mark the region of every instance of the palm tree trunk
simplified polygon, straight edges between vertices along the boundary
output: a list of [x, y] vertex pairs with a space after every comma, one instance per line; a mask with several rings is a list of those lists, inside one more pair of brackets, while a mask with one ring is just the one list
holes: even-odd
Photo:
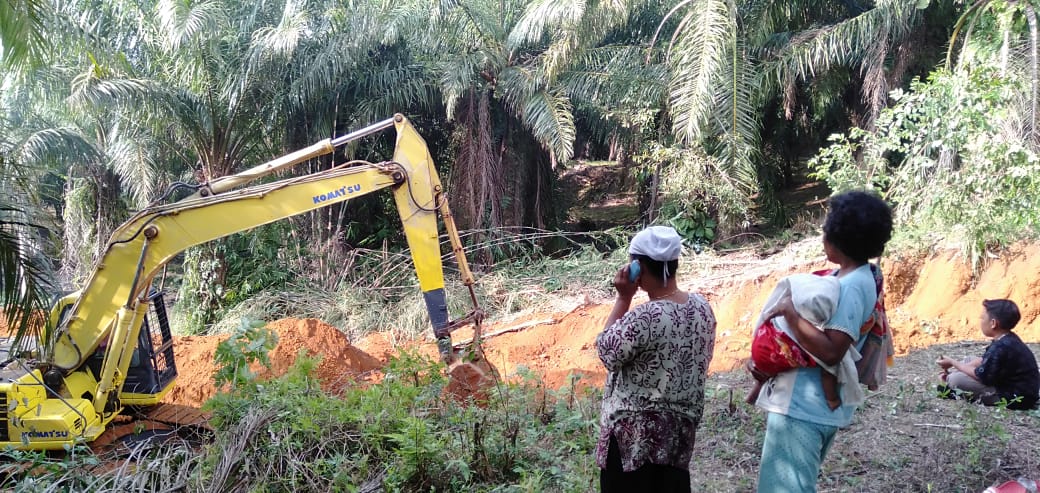
[[1038, 30], [1036, 14], [1032, 4], [1026, 3], [1024, 8], [1029, 29], [1030, 39], [1031, 71], [1030, 101], [1030, 110], [1029, 119], [1027, 127], [1027, 134], [1029, 139], [1035, 142], [1038, 140], [1037, 125], [1037, 109], [1038, 83]]
[[658, 202], [660, 187], [660, 181], [662, 166], [663, 165], [662, 160], [657, 160], [652, 178], [650, 190], [649, 205], [646, 212], [648, 218], [648, 222], [652, 223], [656, 220], [658, 211]]

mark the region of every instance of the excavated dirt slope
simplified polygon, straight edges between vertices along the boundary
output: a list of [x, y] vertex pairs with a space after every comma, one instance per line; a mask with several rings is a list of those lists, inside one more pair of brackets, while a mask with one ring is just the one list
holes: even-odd
[[[1022, 320], [1015, 331], [1027, 342], [1040, 342], [1040, 245], [1018, 245], [989, 260], [974, 279], [969, 264], [952, 252], [938, 252], [927, 258], [886, 258], [882, 263], [887, 285], [886, 300], [898, 355], [933, 344], [984, 339], [977, 326], [982, 299], [1007, 297], [1017, 301], [1022, 311]], [[486, 357], [504, 375], [514, 374], [521, 365], [543, 376], [547, 386], [556, 387], [566, 384], [570, 374], [580, 375], [584, 384], [601, 385], [604, 377], [593, 343], [610, 311], [610, 304], [585, 304], [567, 312], [537, 314], [485, 327], [485, 334], [513, 327], [526, 327], [485, 341]], [[718, 322], [715, 354], [710, 370], [714, 372], [734, 369], [749, 355], [751, 324], [776, 281], [789, 274], [827, 267], [822, 259], [812, 262], [788, 263], [765, 261], [714, 281], [685, 279], [683, 287], [704, 293], [713, 305]], [[300, 349], [325, 356], [317, 372], [326, 390], [334, 390], [376, 368], [399, 349], [384, 334], [376, 333], [352, 344], [338, 330], [317, 320], [286, 320], [271, 323], [279, 335], [279, 345], [271, 355], [271, 368], [263, 374], [278, 375], [291, 365]], [[212, 382], [214, 352], [220, 337], [183, 337], [176, 341], [175, 351], [180, 371], [177, 385], [165, 401], [198, 406], [215, 392]], [[433, 357], [437, 351], [428, 340], [413, 343], [420, 351]], [[456, 341], [468, 338], [471, 334], [456, 332]]]
[[[338, 329], [319, 320], [311, 319], [284, 319], [267, 324], [278, 335], [278, 345], [269, 353], [270, 367], [253, 369], [263, 378], [284, 374], [293, 364], [300, 352], [312, 356], [320, 355], [322, 360], [315, 370], [315, 375], [321, 382], [324, 390], [334, 392], [342, 388], [344, 384], [355, 382], [366, 373], [381, 367], [382, 362], [351, 345], [344, 334]], [[191, 336], [176, 338], [174, 349], [178, 370], [176, 387], [165, 397], [163, 402], [199, 406], [215, 394], [213, 375], [217, 368], [214, 359], [217, 346], [226, 337], [210, 336]]]

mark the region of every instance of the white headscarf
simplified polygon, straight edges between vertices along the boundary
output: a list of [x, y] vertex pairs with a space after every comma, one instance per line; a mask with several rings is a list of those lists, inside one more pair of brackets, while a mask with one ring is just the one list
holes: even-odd
[[664, 280], [666, 284], [669, 274], [667, 262], [679, 259], [682, 247], [681, 238], [673, 227], [665, 226], [650, 226], [641, 231], [633, 238], [628, 251], [630, 255], [642, 255], [664, 263]]

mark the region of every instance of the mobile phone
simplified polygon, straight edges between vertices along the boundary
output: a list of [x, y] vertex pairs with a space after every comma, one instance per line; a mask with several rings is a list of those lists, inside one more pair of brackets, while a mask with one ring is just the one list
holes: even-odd
[[639, 276], [641, 271], [641, 267], [638, 260], [633, 260], [629, 265], [629, 282], [634, 283]]

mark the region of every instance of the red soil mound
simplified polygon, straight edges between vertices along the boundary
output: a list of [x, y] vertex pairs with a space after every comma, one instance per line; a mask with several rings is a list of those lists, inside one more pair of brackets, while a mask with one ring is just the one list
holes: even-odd
[[904, 289], [903, 296], [890, 292], [886, 300], [889, 304], [890, 316], [896, 331], [896, 348], [899, 353], [940, 343], [985, 339], [979, 329], [979, 319], [982, 309], [981, 302], [985, 299], [1009, 298], [1017, 303], [1023, 316], [1014, 331], [1026, 342], [1040, 342], [1040, 245], [1021, 244], [1008, 249], [995, 258], [989, 259], [980, 268], [977, 276], [973, 278], [967, 261], [953, 252], [939, 252], [923, 263], [908, 262], [886, 266], [887, 279], [913, 279], [912, 288]]
[[[346, 336], [337, 328], [315, 319], [284, 319], [267, 324], [278, 335], [278, 345], [269, 353], [270, 363], [268, 367], [254, 369], [262, 379], [284, 374], [295, 362], [301, 351], [310, 356], [321, 356], [321, 361], [315, 370], [315, 375], [321, 383], [323, 390], [334, 392], [340, 390], [344, 384], [356, 381], [360, 374], [379, 368], [381, 362], [350, 344]], [[213, 376], [217, 369], [214, 358], [217, 346], [227, 336], [192, 336], [175, 339], [174, 351], [178, 367], [178, 378], [175, 388], [164, 398], [163, 402], [199, 406], [216, 393]]]
[[[9, 337], [14, 335], [15, 333], [14, 327], [8, 326], [7, 319], [7, 312], [0, 310], [0, 337]], [[44, 318], [47, 314], [40, 312], [36, 312], [28, 321], [29, 325], [34, 329], [38, 329], [43, 326]], [[16, 311], [15, 320], [15, 326], [18, 326], [20, 317]]]
[[174, 353], [178, 371], [178, 375], [174, 388], [164, 397], [162, 402], [199, 407], [216, 393], [213, 376], [217, 369], [214, 358], [217, 345], [227, 336], [187, 336], [189, 337], [174, 337]]
[[321, 355], [322, 360], [313, 373], [323, 383], [323, 388], [337, 390], [342, 388], [343, 384], [353, 382], [357, 374], [371, 371], [379, 368], [383, 365], [379, 360], [353, 346], [344, 333], [337, 328], [315, 319], [284, 319], [268, 324], [268, 327], [276, 331], [279, 338], [278, 346], [270, 353], [271, 366], [260, 376], [274, 376], [283, 374], [291, 367], [300, 351], [304, 349], [309, 356]]

